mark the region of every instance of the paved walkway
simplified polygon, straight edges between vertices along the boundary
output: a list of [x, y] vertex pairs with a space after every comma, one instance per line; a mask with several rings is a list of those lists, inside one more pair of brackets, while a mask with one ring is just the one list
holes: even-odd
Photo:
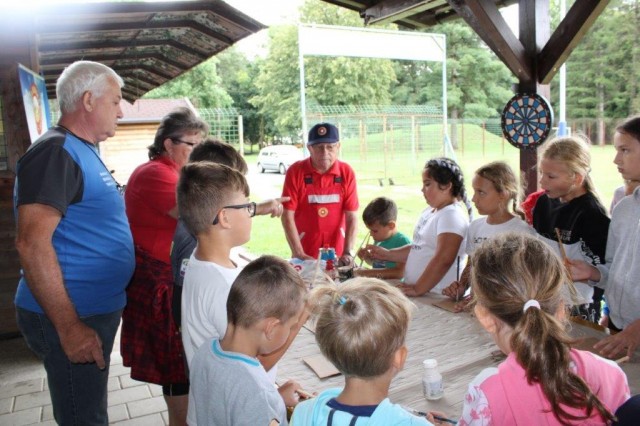
[[[22, 337], [0, 341], [0, 426], [13, 426], [37, 424], [42, 425], [57, 425], [53, 419], [51, 403], [44, 369], [42, 365], [27, 347]], [[113, 351], [108, 386], [109, 393], [108, 398], [110, 424], [116, 425], [137, 426], [168, 425], [167, 411], [160, 386], [147, 384], [133, 380], [129, 377], [129, 368], [123, 366], [119, 351]], [[119, 338], [113, 348], [119, 348]]]

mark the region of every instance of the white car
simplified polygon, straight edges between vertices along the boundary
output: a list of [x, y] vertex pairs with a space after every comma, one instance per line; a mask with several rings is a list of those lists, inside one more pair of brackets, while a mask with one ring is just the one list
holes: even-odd
[[259, 172], [263, 173], [268, 170], [277, 171], [281, 174], [285, 174], [290, 165], [295, 162], [303, 159], [303, 151], [293, 145], [273, 145], [261, 149], [258, 156], [257, 167]]

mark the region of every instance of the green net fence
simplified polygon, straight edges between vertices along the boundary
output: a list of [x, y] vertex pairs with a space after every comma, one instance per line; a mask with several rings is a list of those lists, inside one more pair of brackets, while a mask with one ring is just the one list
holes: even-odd
[[229, 107], [231, 108], [199, 108], [198, 112], [201, 118], [209, 124], [210, 128], [209, 135], [238, 147], [240, 143], [240, 130], [239, 113], [235, 108]]
[[394, 184], [403, 183], [409, 180], [413, 181], [420, 172], [426, 159], [445, 154], [446, 150], [442, 111], [440, 107], [425, 105], [401, 106], [365, 106], [314, 106], [307, 110], [307, 120], [309, 128], [319, 122], [325, 121], [333, 123], [339, 128], [341, 137], [341, 158], [346, 161], [357, 171], [359, 180], [378, 182], [382, 184]]

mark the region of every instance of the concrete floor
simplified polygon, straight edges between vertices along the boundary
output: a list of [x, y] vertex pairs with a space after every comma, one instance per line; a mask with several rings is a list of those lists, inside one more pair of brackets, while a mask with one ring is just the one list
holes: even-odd
[[[41, 363], [29, 349], [21, 337], [0, 340], [0, 426], [14, 426], [35, 424], [42, 425], [55, 425], [46, 380], [46, 374]], [[156, 425], [168, 425], [168, 419], [161, 387], [133, 380], [129, 377], [129, 368], [123, 366], [119, 350], [119, 338], [117, 338], [112, 357], [108, 387], [109, 391], [108, 399], [110, 424], [131, 426]]]

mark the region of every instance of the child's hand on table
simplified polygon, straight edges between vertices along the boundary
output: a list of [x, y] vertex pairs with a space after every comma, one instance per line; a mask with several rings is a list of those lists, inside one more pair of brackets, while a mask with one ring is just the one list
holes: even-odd
[[465, 286], [458, 281], [453, 281], [450, 285], [442, 290], [442, 294], [456, 301], [460, 300], [463, 296], [466, 290]]

